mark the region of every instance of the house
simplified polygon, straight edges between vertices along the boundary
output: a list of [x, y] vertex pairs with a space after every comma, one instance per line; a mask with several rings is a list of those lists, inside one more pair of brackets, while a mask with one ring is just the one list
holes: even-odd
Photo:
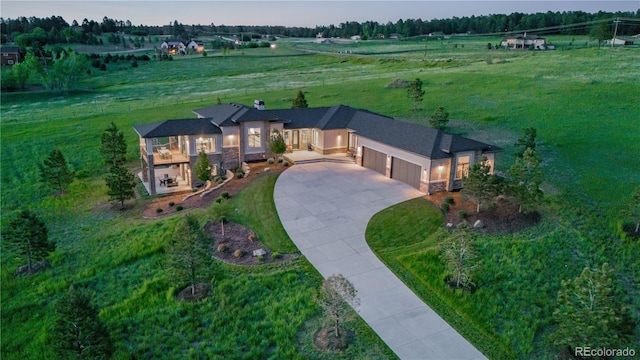
[[501, 45], [502, 47], [510, 49], [523, 49], [546, 50], [546, 43], [545, 38], [534, 35], [529, 35], [525, 34], [511, 35], [502, 40]]
[[635, 42], [631, 39], [617, 37], [612, 39], [607, 40], [607, 44], [611, 45], [613, 41], [613, 44], [614, 46], [619, 45], [623, 45], [621, 46], [628, 45], [633, 45], [634, 43]]
[[187, 50], [191, 53], [202, 53], [204, 50], [204, 44], [202, 41], [198, 40], [191, 40], [187, 45]]
[[176, 40], [167, 40], [160, 44], [161, 52], [164, 54], [173, 55], [182, 54], [186, 54], [186, 46], [184, 41]]
[[10, 66], [22, 61], [22, 55], [18, 46], [2, 46], [0, 50], [1, 54], [1, 66]]
[[389, 34], [389, 39], [392, 40], [400, 40], [402, 39], [402, 35], [397, 33], [393, 33]]
[[483, 156], [487, 156], [492, 172], [496, 154], [501, 148], [450, 133], [402, 121], [369, 111], [342, 105], [328, 107], [262, 110], [234, 103], [213, 106], [194, 110], [197, 118], [170, 120], [134, 126], [134, 130], [139, 135], [142, 172], [141, 177], [152, 195], [157, 192], [157, 176], [170, 166], [188, 186], [196, 183], [192, 178], [193, 167], [201, 151], [206, 154], [215, 174], [226, 169], [233, 169], [243, 162], [260, 161], [270, 156], [267, 143], [270, 135], [275, 129], [281, 132], [288, 147], [293, 151], [314, 151], [320, 154], [340, 154], [351, 155], [357, 164], [408, 184], [428, 194], [462, 188], [462, 180], [472, 164]]

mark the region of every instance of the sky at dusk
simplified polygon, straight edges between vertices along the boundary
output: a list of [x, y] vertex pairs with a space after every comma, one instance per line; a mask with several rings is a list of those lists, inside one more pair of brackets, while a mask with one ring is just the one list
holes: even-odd
[[366, 1], [310, 1], [306, 0], [286, 1], [199, 1], [161, 0], [127, 1], [116, 0], [36, 1], [27, 0], [11, 1], [2, 0], [0, 4], [0, 16], [4, 18], [61, 16], [70, 24], [74, 19], [81, 23], [84, 18], [91, 20], [101, 21], [104, 16], [117, 20], [129, 20], [135, 25], [166, 25], [176, 20], [182, 24], [249, 25], [276, 25], [310, 27], [343, 23], [349, 21], [363, 22], [369, 20], [385, 23], [390, 21], [395, 23], [398, 19], [418, 19], [429, 20], [476, 15], [507, 14], [514, 12], [531, 13], [553, 11], [575, 11], [579, 10], [591, 13], [601, 11], [637, 11], [640, 7], [640, 0], [628, 1], [551, 1], [521, 0], [477, 1], [473, 0], [459, 1], [398, 1], [394, 0]]

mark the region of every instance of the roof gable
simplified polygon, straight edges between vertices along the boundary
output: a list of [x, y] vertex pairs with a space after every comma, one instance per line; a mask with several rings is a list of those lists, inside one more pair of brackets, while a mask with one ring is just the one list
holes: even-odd
[[221, 129], [208, 119], [200, 118], [191, 118], [189, 119], [184, 119], [168, 120], [147, 124], [134, 126], [134, 129], [139, 136], [143, 138], [148, 138], [163, 137], [181, 135], [189, 135], [216, 134], [221, 133]]

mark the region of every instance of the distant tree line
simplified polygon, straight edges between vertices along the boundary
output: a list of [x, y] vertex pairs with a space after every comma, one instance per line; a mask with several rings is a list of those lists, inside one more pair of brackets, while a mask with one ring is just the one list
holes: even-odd
[[[430, 34], [483, 34], [513, 32], [519, 32], [527, 30], [552, 28], [541, 32], [574, 35], [587, 35], [598, 22], [611, 19], [609, 25], [613, 26], [613, 18], [640, 19], [640, 9], [635, 12], [607, 12], [589, 13], [581, 11], [552, 12], [529, 14], [517, 12], [508, 15], [500, 14], [443, 19], [424, 20], [420, 19], [400, 19], [395, 22], [380, 23], [376, 21], [355, 22], [349, 21], [335, 25], [308, 27], [221, 25], [184, 25], [175, 20], [169, 24], [160, 26], [133, 25], [129, 20], [123, 21], [104, 17], [101, 22], [85, 19], [79, 24], [75, 19], [70, 26], [61, 16], [53, 16], [48, 18], [24, 17], [13, 19], [0, 18], [1, 41], [16, 40], [21, 36], [27, 36], [21, 40], [37, 41], [49, 43], [64, 43], [75, 42], [93, 44], [100, 43], [100, 35], [104, 33], [121, 33], [138, 36], [169, 36], [186, 39], [207, 35], [226, 34], [253, 34], [294, 37], [315, 37], [319, 32], [325, 37], [348, 37], [359, 35], [364, 39], [387, 38], [392, 34], [399, 34], [404, 38]], [[631, 35], [640, 33], [640, 21], [620, 22], [618, 32], [622, 35]]]
[[[593, 26], [591, 22], [617, 18], [636, 18], [640, 20], [640, 9], [636, 12], [608, 12], [588, 13], [580, 11], [535, 13], [536, 14], [513, 13], [509, 15], [501, 14], [444, 19], [435, 19], [428, 21], [420, 19], [410, 19], [382, 24], [374, 21], [341, 23], [338, 27], [333, 25], [315, 28], [326, 37], [350, 37], [359, 34], [363, 39], [384, 37], [388, 38], [390, 34], [399, 34], [403, 37], [410, 37], [428, 34], [483, 34], [513, 32], [521, 32], [526, 30], [555, 27], [559, 28], [548, 32], [572, 35], [588, 35]], [[640, 22], [630, 22], [619, 28], [619, 34], [635, 34], [640, 33]], [[580, 26], [571, 26], [582, 23], [587, 23]]]

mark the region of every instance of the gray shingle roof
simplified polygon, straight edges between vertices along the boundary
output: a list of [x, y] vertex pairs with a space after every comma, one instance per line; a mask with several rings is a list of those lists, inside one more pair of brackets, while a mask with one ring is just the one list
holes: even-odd
[[212, 123], [210, 119], [194, 118], [184, 119], [169, 120], [147, 124], [134, 126], [134, 129], [140, 137], [145, 138], [163, 137], [181, 135], [220, 134], [221, 130], [219, 127]]
[[420, 155], [435, 159], [451, 157], [455, 152], [479, 150], [486, 152], [498, 152], [504, 149], [461, 136], [403, 121], [365, 110], [357, 109], [342, 105], [330, 107], [259, 110], [239, 104], [230, 103], [193, 110], [201, 119], [188, 119], [167, 121], [134, 127], [142, 137], [153, 137], [183, 134], [190, 135], [205, 133], [220, 133], [219, 126], [235, 126], [244, 121], [260, 121], [283, 122], [286, 129], [317, 128], [321, 130], [340, 129], [349, 129], [361, 136]]

